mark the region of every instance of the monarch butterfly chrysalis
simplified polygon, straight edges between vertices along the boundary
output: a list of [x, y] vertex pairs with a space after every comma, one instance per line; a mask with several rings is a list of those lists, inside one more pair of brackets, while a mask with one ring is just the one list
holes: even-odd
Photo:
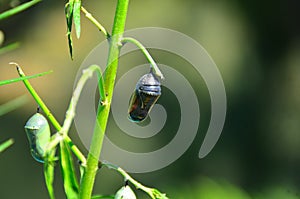
[[50, 128], [48, 123], [46, 119], [43, 115], [39, 113], [35, 113], [27, 122], [24, 127], [29, 141], [31, 154], [35, 160], [39, 162], [44, 163], [44, 158], [47, 145], [49, 143], [50, 139]]
[[131, 186], [126, 185], [124, 186], [120, 189], [116, 192], [118, 193], [116, 193], [114, 198], [117, 199], [136, 199], [136, 197], [134, 193], [130, 187]]
[[136, 87], [134, 91], [131, 96], [128, 110], [129, 116], [128, 116], [131, 121], [136, 122], [140, 122], [144, 120], [145, 119], [160, 96], [161, 94], [161, 86], [160, 82], [156, 76], [150, 70], [150, 73], [143, 75], [139, 80], [136, 85]]

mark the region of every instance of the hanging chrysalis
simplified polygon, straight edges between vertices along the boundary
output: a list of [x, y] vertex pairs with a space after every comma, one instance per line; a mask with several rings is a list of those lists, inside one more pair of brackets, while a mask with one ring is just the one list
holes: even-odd
[[24, 127], [29, 141], [30, 146], [31, 154], [35, 160], [39, 162], [44, 163], [44, 160], [46, 148], [50, 140], [50, 130], [49, 125], [46, 119], [42, 114], [38, 113], [36, 113], [28, 120]]
[[121, 189], [120, 188], [117, 192], [114, 198], [117, 199], [136, 199], [136, 197], [134, 193], [131, 188], [127, 185], [123, 186]]
[[161, 93], [161, 86], [160, 82], [156, 76], [154, 75], [152, 71], [150, 71], [150, 73], [143, 75], [139, 80], [136, 85], [136, 87], [131, 97], [128, 110], [129, 116], [128, 116], [131, 121], [136, 122], [140, 122], [144, 120], [147, 116], [158, 99], [160, 97]]

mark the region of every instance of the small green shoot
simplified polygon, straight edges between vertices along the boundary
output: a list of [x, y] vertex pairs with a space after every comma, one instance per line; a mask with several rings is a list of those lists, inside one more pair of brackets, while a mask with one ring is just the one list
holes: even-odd
[[53, 71], [47, 71], [49, 72], [45, 72], [37, 74], [30, 76], [24, 76], [17, 78], [6, 80], [1, 80], [0, 82], [0, 86], [13, 83], [26, 80], [34, 78], [43, 76], [52, 72]]
[[129, 37], [125, 37], [121, 39], [121, 43], [123, 44], [127, 44], [125, 43], [130, 42], [134, 44], [140, 49], [147, 59], [151, 65], [152, 68], [156, 76], [161, 77], [159, 78], [164, 79], [163, 75], [158, 67], [156, 63], [150, 54], [144, 46], [137, 40], [133, 38]]
[[36, 4], [42, 1], [40, 0], [32, 0], [32, 1], [25, 3], [22, 4], [16, 7], [4, 12], [0, 14], [0, 21], [7, 18], [12, 16], [23, 11]]
[[115, 170], [121, 174], [124, 178], [125, 181], [128, 181], [132, 183], [136, 188], [141, 190], [148, 194], [152, 199], [167, 199], [169, 198], [165, 195], [167, 194], [162, 193], [156, 189], [154, 188], [150, 188], [143, 185], [131, 177], [128, 173], [118, 166], [115, 165], [107, 162], [102, 162], [102, 166], [106, 166], [107, 168]]
[[13, 139], [10, 139], [4, 142], [0, 145], [0, 153], [7, 149], [9, 147], [14, 143]]
[[16, 42], [9, 44], [0, 48], [0, 55], [16, 49], [20, 46], [20, 43]]

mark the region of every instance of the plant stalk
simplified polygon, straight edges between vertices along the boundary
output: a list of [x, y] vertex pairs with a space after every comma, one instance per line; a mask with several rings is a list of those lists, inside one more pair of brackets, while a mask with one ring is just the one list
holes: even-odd
[[120, 51], [120, 42], [124, 32], [125, 24], [127, 13], [128, 8], [129, 0], [118, 0], [115, 15], [111, 38], [109, 38], [110, 45], [108, 57], [107, 68], [104, 74], [104, 84], [107, 97], [105, 103], [99, 103], [97, 113], [95, 126], [89, 154], [88, 154], [86, 171], [84, 173], [81, 183], [79, 195], [81, 199], [90, 199], [92, 194], [93, 187], [97, 170], [98, 170], [98, 164], [105, 132], [107, 124], [109, 113], [113, 92], [116, 76], [118, 64], [118, 58]]
[[156, 63], [146, 48], [137, 40], [133, 38], [129, 37], [125, 37], [121, 39], [121, 43], [123, 44], [124, 42], [124, 44], [128, 42], [130, 42], [134, 44], [139, 48], [140, 48], [140, 49], [147, 59], [151, 65], [151, 69], [153, 69], [156, 76], [161, 77], [159, 78], [164, 79], [164, 77], [162, 73], [158, 67]]
[[[23, 82], [25, 86], [28, 90], [39, 106], [43, 111], [47, 117], [51, 122], [54, 127], [57, 131], [60, 131], [62, 127], [50, 111], [46, 105], [43, 101], [39, 96], [35, 90], [27, 79], [24, 79]], [[66, 136], [65, 135], [64, 140], [69, 146], [74, 153], [81, 162], [85, 163], [86, 161], [85, 157], [84, 156], [68, 136]], [[9, 64], [15, 65], [20, 76], [21, 77], [25, 77], [25, 75], [22, 69], [17, 63], [12, 62]]]

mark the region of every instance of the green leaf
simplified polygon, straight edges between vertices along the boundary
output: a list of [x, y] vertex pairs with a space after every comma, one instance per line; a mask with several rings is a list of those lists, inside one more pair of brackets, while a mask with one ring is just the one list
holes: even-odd
[[69, 51], [72, 61], [73, 59], [73, 44], [72, 39], [71, 32], [68, 32], [67, 35], [68, 41]]
[[24, 105], [27, 101], [28, 103], [28, 99], [27, 95], [23, 95], [21, 96], [16, 98], [4, 104], [0, 105], [0, 116], [1, 116], [20, 107]]
[[70, 54], [72, 61], [73, 59], [73, 46], [71, 33], [72, 29], [73, 12], [74, 2], [74, 0], [70, 0], [65, 6], [65, 13], [67, 25], [67, 34], [69, 49]]
[[2, 152], [9, 147], [14, 143], [13, 139], [10, 139], [4, 142], [0, 145], [0, 154]]
[[16, 7], [4, 12], [0, 14], [0, 21], [4, 19], [14, 15], [25, 10], [30, 7], [36, 4], [42, 0], [32, 0], [32, 1], [22, 4]]
[[80, 37], [81, 29], [80, 20], [81, 4], [81, 0], [75, 0], [73, 10], [73, 18], [75, 27], [76, 35], [79, 40]]
[[153, 188], [152, 191], [151, 197], [157, 199], [167, 199], [169, 198], [165, 195], [167, 194], [162, 193], [156, 189]]
[[47, 71], [49, 72], [45, 72], [37, 74], [30, 76], [26, 76], [12, 79], [6, 80], [4, 80], [0, 81], [0, 86], [13, 83], [15, 82], [22, 81], [24, 80], [38, 77], [43, 76], [52, 72], [53, 71]]
[[55, 156], [55, 149], [51, 151], [47, 157], [47, 161], [45, 161], [44, 166], [44, 172], [46, 187], [47, 187], [50, 199], [55, 199], [54, 189], [53, 188], [54, 174], [54, 170], [55, 162], [54, 164]]
[[60, 141], [60, 163], [62, 171], [64, 183], [64, 187], [66, 195], [68, 199], [77, 199], [78, 197], [78, 192], [79, 188], [77, 180], [73, 163], [73, 159], [68, 146], [63, 140], [61, 143]]
[[8, 52], [14, 50], [20, 46], [21, 45], [17, 42], [15, 42], [10, 44], [9, 44], [0, 48], [0, 55]]

